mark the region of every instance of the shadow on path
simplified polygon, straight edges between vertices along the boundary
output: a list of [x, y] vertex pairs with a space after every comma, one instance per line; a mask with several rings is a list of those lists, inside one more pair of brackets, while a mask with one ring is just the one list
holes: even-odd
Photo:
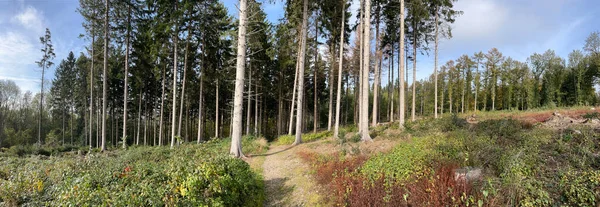
[[289, 146], [284, 149], [277, 151], [269, 153], [254, 155], [248, 155], [251, 157], [255, 157], [268, 156], [278, 154], [289, 150], [295, 147], [296, 147], [296, 145], [292, 145], [290, 146]]
[[292, 194], [294, 190], [294, 186], [286, 186], [285, 183], [290, 179], [286, 177], [287, 178], [276, 178], [268, 180], [265, 180], [266, 191], [271, 193], [266, 195], [266, 199], [264, 205], [265, 206], [287, 206], [291, 205], [290, 203], [290, 199], [293, 195]]

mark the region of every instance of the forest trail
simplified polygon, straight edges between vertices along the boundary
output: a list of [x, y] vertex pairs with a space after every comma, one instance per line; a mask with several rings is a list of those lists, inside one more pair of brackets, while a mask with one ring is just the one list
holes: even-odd
[[265, 158], [263, 165], [263, 173], [265, 185], [266, 197], [265, 206], [319, 206], [320, 199], [319, 190], [316, 184], [313, 180], [310, 173], [310, 167], [297, 156], [297, 152], [304, 146], [276, 146], [271, 148], [268, 152], [264, 154]]

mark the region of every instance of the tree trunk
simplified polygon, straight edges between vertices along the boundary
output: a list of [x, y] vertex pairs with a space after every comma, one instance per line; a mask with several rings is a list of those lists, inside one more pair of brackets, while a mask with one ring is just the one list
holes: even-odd
[[330, 131], [333, 123], [333, 100], [334, 86], [333, 88], [334, 80], [334, 76], [332, 72], [334, 67], [335, 51], [335, 47], [336, 46], [332, 45], [330, 46], [331, 50], [331, 55], [332, 59], [330, 68], [328, 84], [329, 84], [329, 92], [328, 121], [328, 131]]
[[163, 126], [164, 118], [163, 120], [164, 108], [165, 90], [165, 86], [166, 72], [165, 70], [166, 66], [164, 66], [162, 72], [163, 76], [162, 79], [162, 88], [161, 101], [160, 110], [159, 129], [159, 133], [158, 146], [162, 146], [163, 141], [162, 136], [163, 138]]
[[147, 115], [147, 104], [145, 104], [144, 108], [145, 108], [144, 110], [146, 114], [145, 115], [143, 118], [144, 118], [144, 135], [143, 139], [144, 141], [144, 145], [147, 146], [147, 126], [148, 122]]
[[203, 70], [200, 74], [200, 90], [199, 95], [198, 120], [198, 126], [197, 143], [199, 144], [202, 140], [203, 132], [203, 128], [202, 121], [203, 115], [202, 111], [203, 107], [203, 78], [204, 68]]
[[136, 141], [136, 145], [139, 145], [140, 137], [140, 131], [141, 121], [142, 115], [141, 117], [142, 111], [141, 112], [142, 99], [143, 99], [141, 91], [140, 92], [139, 96], [138, 111], [138, 119], [137, 130]]
[[375, 72], [374, 76], [375, 75], [373, 91], [373, 102], [372, 117], [372, 121], [371, 125], [376, 126], [378, 122], [378, 114], [379, 116], [378, 109], [379, 99], [380, 77], [380, 73], [382, 60], [382, 56], [380, 46], [380, 37], [379, 33], [380, 17], [380, 11], [377, 11], [376, 18], [376, 46], [375, 44], [376, 51], [376, 55]]
[[187, 71], [188, 61], [189, 45], [190, 39], [191, 27], [188, 27], [188, 31], [185, 49], [184, 58], [184, 69], [183, 67], [184, 72], [183, 76], [181, 93], [180, 102], [180, 111], [179, 116], [178, 131], [177, 133], [180, 138], [181, 136], [182, 120], [183, 114], [183, 110], [185, 95], [185, 90]]
[[[476, 84], [474, 105], [475, 112], [477, 112], [478, 108], [477, 102], [478, 100], [478, 92], [480, 83], [479, 82], [479, 78], [477, 78]], [[476, 72], [475, 76], [479, 76], [479, 65], [480, 63], [478, 59], [477, 61], [477, 65]]]
[[444, 78], [446, 75], [445, 71], [445, 67], [442, 67], [442, 73], [441, 71], [442, 77], [441, 82], [441, 93], [440, 110], [440, 114], [443, 115], [444, 107], [444, 94], [445, 82]]
[[361, 87], [362, 91], [360, 110], [360, 120], [361, 118], [360, 124], [361, 140], [364, 141], [372, 141], [372, 140], [369, 134], [368, 116], [369, 102], [369, 84], [370, 49], [370, 16], [371, 0], [365, 0], [364, 11], [365, 12], [364, 21], [363, 26], [364, 24], [363, 33], [364, 33], [363, 40], [363, 62], [362, 77], [363, 83]]
[[359, 131], [361, 130], [362, 114], [361, 116], [362, 111], [361, 109], [363, 92], [362, 90], [363, 80], [364, 54], [364, 13], [365, 9], [364, 8], [364, 0], [361, 0], [360, 3], [360, 11], [359, 29], [358, 27], [359, 34], [358, 38], [360, 38], [359, 41], [359, 48], [360, 52], [359, 57], [359, 70], [357, 74], [357, 76], [359, 80], [358, 82], [359, 84], [356, 90], [358, 91], [357, 104], [356, 110], [357, 112], [356, 117], [358, 117], [358, 124], [357, 124]]
[[[277, 119], [277, 136], [281, 135], [282, 133], [281, 134], [283, 123], [282, 125], [283, 117], [283, 105], [282, 88], [284, 87], [278, 87], [278, 109], [277, 114], [278, 112]], [[282, 86], [283, 82], [282, 83], [283, 75], [281, 70], [279, 73], [279, 86]]]
[[259, 106], [258, 99], [258, 81], [257, 79], [257, 84], [255, 84], [255, 99], [254, 97], [255, 102], [254, 119], [254, 135], [257, 136], [258, 132], [258, 104]]
[[[296, 69], [294, 81], [293, 93], [292, 100], [290, 105], [291, 105], [289, 124], [288, 135], [292, 135], [293, 118], [294, 116], [295, 101], [296, 95], [298, 78], [299, 68], [299, 63], [296, 64]], [[301, 40], [300, 41], [301, 43]]]
[[340, 113], [341, 103], [342, 76], [343, 64], [344, 37], [345, 17], [345, 3], [344, 3], [341, 10], [342, 14], [342, 19], [341, 23], [342, 25], [340, 35], [339, 55], [338, 72], [337, 86], [336, 107], [335, 123], [334, 128], [334, 137], [339, 138]]
[[127, 125], [127, 109], [128, 103], [127, 105], [128, 93], [128, 78], [129, 72], [128, 74], [129, 62], [129, 52], [130, 44], [129, 46], [130, 32], [131, 6], [128, 6], [127, 28], [127, 33], [125, 42], [126, 46], [125, 57], [125, 63], [124, 84], [124, 95], [123, 102], [124, 100], [123, 117], [123, 123], [122, 148], [126, 148]]
[[405, 55], [404, 53], [405, 49], [404, 42], [404, 25], [405, 17], [404, 0], [400, 0], [400, 34], [399, 57], [399, 67], [398, 65], [399, 71], [398, 76], [400, 80], [399, 81], [399, 128], [402, 129], [404, 128], [405, 116], [405, 81], [404, 76], [405, 69], [404, 62]]
[[[314, 49], [315, 53], [315, 66], [313, 72], [313, 81], [314, 85], [313, 90], [314, 99], [313, 104], [313, 132], [316, 133], [318, 126], [318, 106], [317, 85], [317, 81], [318, 61], [319, 54], [318, 49], [318, 20], [315, 24], [315, 45]], [[330, 128], [330, 123], [329, 126]]]
[[217, 78], [216, 85], [216, 89], [215, 106], [215, 123], [214, 121], [215, 127], [215, 136], [213, 137], [218, 138], [219, 136], [219, 100], [219, 81]]
[[435, 24], [435, 46], [434, 70], [434, 118], [438, 118], [438, 75], [437, 71], [438, 63], [438, 51], [439, 39], [438, 41], [439, 35], [438, 27], [439, 15], [438, 8], [436, 8], [435, 20], [434, 24]]
[[[412, 98], [411, 117], [411, 121], [415, 121], [416, 101], [416, 73], [417, 53], [417, 45], [415, 44], [417, 40], [416, 37], [416, 35], [413, 35], [413, 69], [412, 92]], [[413, 21], [413, 25], [416, 25], [415, 21], [414, 23]]]
[[462, 90], [461, 95], [461, 113], [464, 113], [464, 109], [465, 95], [466, 81], [466, 77], [464, 73], [465, 73], [464, 71], [469, 68], [464, 67], [466, 68], [463, 68], [463, 75], [462, 73], [463, 77], [462, 79], [463, 83], [461, 85]]
[[304, 79], [305, 53], [306, 49], [307, 33], [308, 27], [307, 29], [308, 15], [308, 0], [304, 0], [303, 7], [303, 16], [301, 36], [300, 54], [298, 57], [299, 66], [298, 75], [298, 97], [297, 104], [298, 110], [297, 108], [296, 123], [296, 132], [294, 145], [300, 144], [302, 141], [302, 123], [303, 113]]
[[[177, 57], [178, 32], [177, 26], [175, 26], [173, 38], [173, 43], [174, 47], [173, 52], [173, 74], [172, 103], [172, 110], [171, 117], [172, 115], [171, 131], [171, 143], [170, 148], [173, 149], [175, 144], [175, 138], [176, 134], [175, 133], [176, 121], [177, 91], [177, 68], [178, 64]], [[175, 3], [175, 10], [177, 10], [177, 3]], [[177, 25], [177, 23], [174, 24]]]
[[[94, 69], [94, 59], [95, 61], [94, 50], [95, 36], [94, 27], [92, 25], [92, 35], [91, 54], [91, 58], [90, 79], [90, 95], [89, 116], [89, 148], [91, 151], [93, 143], [92, 137], [93, 138], [93, 111], [94, 105], [93, 101], [93, 97]], [[94, 16], [96, 16], [95, 13], [95, 9], [94, 12]], [[40, 144], [41, 142], [41, 135], [40, 137]], [[42, 86], [43, 88], [43, 83]]]
[[244, 134], [248, 135], [250, 134], [250, 130], [251, 110], [250, 111], [251, 106], [252, 82], [252, 76], [251, 63], [249, 63], [248, 65], [249, 77], [248, 75], [249, 79], [247, 94], [247, 106], [246, 125], [246, 133]]
[[388, 84], [388, 98], [390, 99], [389, 112], [389, 120], [392, 124], [394, 121], [394, 72], [394, 48], [392, 43], [391, 49], [391, 53], [390, 58], [388, 62], [389, 67], [388, 71], [389, 75]]
[[109, 5], [109, 1], [107, 0], [106, 2], [105, 13], [104, 36], [104, 56], [103, 89], [103, 95], [102, 118], [102, 134], [101, 151], [105, 151], [106, 133], [106, 109], [108, 100], [107, 93], [108, 87], [107, 83], [108, 75], [107, 77], [108, 59], [108, 21]]
[[240, 0], [239, 5], [239, 25], [238, 36], [237, 49], [236, 72], [235, 86], [234, 105], [233, 121], [232, 132], [232, 142], [230, 150], [230, 154], [236, 157], [243, 157], [241, 142], [242, 132], [242, 115], [244, 83], [244, 65], [246, 53], [245, 47], [246, 41], [246, 0]]

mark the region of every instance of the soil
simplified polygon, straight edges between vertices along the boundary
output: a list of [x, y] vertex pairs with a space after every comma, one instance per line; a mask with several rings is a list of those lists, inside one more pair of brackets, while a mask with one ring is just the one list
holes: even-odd
[[313, 180], [310, 173], [310, 167], [300, 159], [297, 155], [298, 150], [305, 148], [303, 145], [297, 146], [277, 146], [270, 149], [266, 154], [257, 156], [265, 156], [265, 160], [263, 164], [263, 173], [265, 185], [266, 197], [265, 206], [319, 206], [320, 197], [319, 190]]

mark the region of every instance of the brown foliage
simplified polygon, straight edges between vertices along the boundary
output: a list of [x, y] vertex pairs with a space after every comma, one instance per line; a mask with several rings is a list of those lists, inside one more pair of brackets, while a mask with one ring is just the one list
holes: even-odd
[[[360, 173], [359, 168], [368, 158], [363, 156], [341, 159], [337, 156], [320, 156], [316, 153], [300, 152], [297, 154], [304, 160], [310, 163], [315, 171], [315, 178], [319, 184], [327, 190], [330, 195], [328, 202], [332, 202], [337, 206], [465, 206], [467, 202], [472, 202], [469, 204], [476, 206], [477, 199], [482, 195], [476, 195], [471, 184], [461, 179], [456, 180], [454, 170], [458, 168], [458, 165], [453, 163], [438, 163], [436, 169], [425, 176], [404, 182], [398, 182], [392, 179], [388, 179], [383, 176], [375, 180], [371, 180]], [[470, 196], [474, 200], [467, 201]], [[486, 203], [487, 207], [491, 203]]]

